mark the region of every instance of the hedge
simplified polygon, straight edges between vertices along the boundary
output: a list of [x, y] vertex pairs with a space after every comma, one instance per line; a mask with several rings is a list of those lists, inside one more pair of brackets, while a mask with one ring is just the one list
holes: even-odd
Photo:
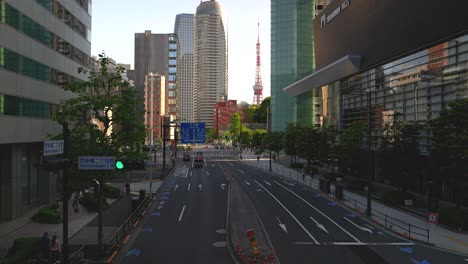
[[105, 184], [103, 190], [104, 188], [104, 195], [105, 197], [117, 199], [121, 197], [121, 193], [120, 189], [117, 188], [109, 185], [107, 184]]
[[312, 174], [313, 175], [318, 174], [319, 171], [318, 168], [312, 166], [310, 167], [304, 167], [304, 171], [308, 174]]
[[405, 200], [415, 200], [415, 197], [411, 194], [407, 192], [403, 192], [395, 190], [393, 191], [388, 191], [381, 194], [381, 198], [384, 203], [390, 205], [396, 206], [397, 205], [405, 205]]
[[59, 205], [56, 203], [52, 203], [54, 204], [47, 205], [39, 209], [39, 210], [31, 219], [35, 222], [49, 224], [57, 224], [62, 222], [61, 211], [60, 213]]
[[446, 208], [441, 208], [437, 211], [439, 215], [439, 223], [458, 230], [463, 231], [463, 230], [468, 231], [468, 211], [454, 207], [444, 207]]
[[[95, 197], [94, 193], [88, 192], [89, 193], [85, 193], [79, 200], [80, 203], [90, 212], [94, 212], [98, 211], [98, 199], [99, 198]], [[109, 204], [107, 202], [105, 198], [103, 198], [103, 203], [102, 201], [103, 208], [104, 210], [108, 208], [109, 208]]]
[[295, 162], [289, 164], [290, 169], [291, 168], [297, 168], [301, 169], [305, 166], [304, 165], [303, 163], [293, 163]]
[[20, 238], [14, 240], [13, 246], [9, 250], [7, 255], [0, 263], [3, 264], [8, 264], [29, 263], [34, 257], [38, 256], [40, 247], [39, 248], [40, 238], [38, 237], [26, 237]]
[[328, 172], [323, 175], [325, 179], [329, 180], [333, 182], [335, 182], [337, 177], [341, 177], [342, 179], [344, 178], [342, 174], [334, 172]]

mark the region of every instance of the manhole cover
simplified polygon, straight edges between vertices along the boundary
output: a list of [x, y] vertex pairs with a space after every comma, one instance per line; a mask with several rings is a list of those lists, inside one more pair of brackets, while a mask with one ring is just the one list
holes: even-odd
[[225, 234], [226, 232], [226, 230], [224, 229], [220, 229], [216, 230], [216, 233], [221, 234]]
[[227, 242], [225, 241], [217, 241], [219, 242], [214, 242], [213, 245], [214, 247], [218, 247], [218, 248], [222, 247], [226, 247], [227, 246]]

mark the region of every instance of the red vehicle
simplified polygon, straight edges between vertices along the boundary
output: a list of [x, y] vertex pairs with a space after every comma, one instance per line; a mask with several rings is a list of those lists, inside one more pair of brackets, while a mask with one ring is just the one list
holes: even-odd
[[202, 168], [203, 166], [204, 161], [203, 156], [196, 156], [194, 159], [194, 167], [197, 168]]

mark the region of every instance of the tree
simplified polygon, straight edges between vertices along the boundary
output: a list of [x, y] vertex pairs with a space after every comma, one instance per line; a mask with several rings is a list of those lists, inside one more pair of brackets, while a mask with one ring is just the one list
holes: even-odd
[[[141, 159], [145, 157], [144, 153], [140, 150], [144, 143], [146, 133], [143, 123], [140, 121], [143, 113], [136, 110], [139, 102], [136, 98], [136, 91], [128, 82], [122, 79], [123, 67], [117, 67], [112, 71], [113, 64], [105, 54], [99, 54], [99, 68], [90, 70], [79, 68], [78, 73], [88, 74], [88, 80], [74, 83], [64, 88], [77, 96], [65, 101], [62, 112], [57, 113], [56, 121], [62, 125], [65, 121], [70, 123], [70, 158], [75, 161], [81, 156], [115, 156], [119, 158], [126, 157], [130, 159]], [[81, 189], [95, 180], [99, 181], [98, 203], [98, 246], [102, 254], [103, 238], [102, 213], [103, 187], [107, 179], [113, 175], [114, 171], [105, 170], [101, 171], [80, 171], [74, 166], [71, 170], [71, 185], [76, 189]]]
[[269, 146], [271, 149], [271, 151], [276, 152], [276, 153], [279, 158], [279, 151], [283, 149], [284, 148], [285, 134], [282, 132], [270, 132], [266, 134], [264, 140], [264, 144], [269, 145]]
[[248, 108], [243, 110], [243, 118], [242, 122], [245, 123], [254, 123], [254, 116], [255, 112], [258, 107], [254, 105], [252, 105]]
[[288, 123], [286, 131], [284, 135], [284, 143], [285, 141], [284, 147], [285, 153], [290, 156], [291, 160], [291, 162], [297, 162], [297, 156], [300, 155], [301, 151], [301, 147], [303, 144], [302, 140], [301, 142], [303, 131], [303, 127], [298, 124], [294, 123]]
[[266, 123], [267, 121], [267, 112], [270, 105], [270, 97], [266, 97], [262, 102], [259, 107], [255, 110], [253, 119], [255, 123]]
[[348, 128], [344, 130], [341, 136], [341, 141], [337, 148], [337, 154], [339, 167], [355, 173], [354, 177], [355, 176], [359, 176], [361, 174], [357, 173], [360, 165], [356, 162], [356, 158], [360, 150], [361, 145], [366, 132], [366, 126], [361, 122], [354, 121]]
[[399, 116], [395, 115], [392, 123], [386, 124], [384, 125], [381, 137], [381, 143], [379, 149], [379, 154], [382, 171], [385, 177], [391, 180], [402, 192], [406, 192], [412, 177], [416, 174], [417, 161], [419, 153], [419, 148], [418, 137], [420, 127], [416, 124], [405, 123], [399, 120]]
[[219, 139], [219, 136], [217, 132], [214, 128], [211, 128], [207, 129], [207, 137], [209, 142], [211, 142], [211, 141]]
[[252, 143], [253, 146], [258, 147], [264, 147], [263, 144], [264, 143], [263, 141], [265, 136], [267, 132], [266, 130], [262, 129], [255, 129], [257, 130], [253, 130]]
[[241, 125], [240, 116], [237, 112], [232, 115], [229, 128], [229, 132], [233, 141], [239, 142], [238, 141], [240, 138], [240, 131]]
[[319, 155], [320, 132], [318, 129], [308, 126], [298, 127], [298, 132], [299, 132], [297, 140], [297, 144], [299, 152], [299, 156], [307, 160], [307, 166], [310, 167], [311, 165], [311, 161], [318, 159]]
[[441, 112], [440, 116], [433, 120], [431, 123], [433, 135], [431, 153], [434, 158], [437, 165], [441, 170], [439, 174], [449, 178], [449, 184], [452, 190], [454, 199], [456, 203], [456, 207], [460, 208], [462, 199], [468, 197], [466, 192], [468, 185], [468, 99], [464, 99], [451, 102], [448, 104], [449, 108]]

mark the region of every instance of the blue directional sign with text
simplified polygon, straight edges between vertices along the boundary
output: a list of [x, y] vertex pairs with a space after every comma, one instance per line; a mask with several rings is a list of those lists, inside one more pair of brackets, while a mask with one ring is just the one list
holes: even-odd
[[202, 144], [206, 142], [205, 124], [204, 122], [200, 122], [198, 123], [181, 123], [181, 133], [180, 131], [181, 139], [181, 143], [184, 144], [191, 144], [198, 143]]
[[115, 157], [113, 156], [80, 156], [79, 159], [79, 169], [82, 170], [114, 170], [115, 168]]

